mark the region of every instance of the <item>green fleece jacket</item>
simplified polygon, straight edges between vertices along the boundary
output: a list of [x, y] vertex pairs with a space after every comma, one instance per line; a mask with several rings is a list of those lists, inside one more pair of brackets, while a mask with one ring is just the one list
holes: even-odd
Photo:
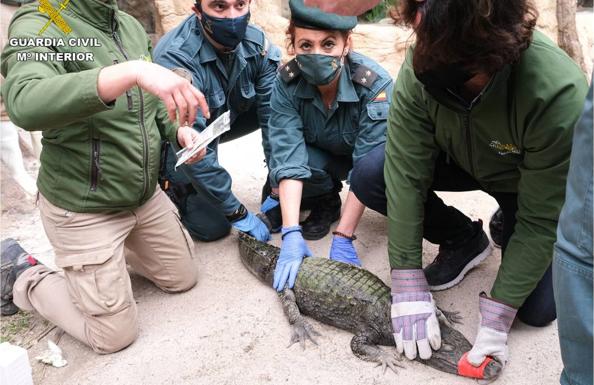
[[[9, 29], [9, 41], [2, 54], [1, 72], [6, 79], [3, 85], [2, 94], [11, 120], [17, 125], [27, 130], [41, 130], [43, 135], [40, 171], [37, 184], [40, 192], [54, 205], [75, 212], [99, 212], [132, 209], [141, 205], [151, 197], [156, 188], [160, 158], [160, 141], [164, 137], [175, 141], [176, 126], [168, 122], [166, 112], [159, 99], [134, 87], [108, 105], [98, 97], [97, 81], [100, 70], [106, 66], [130, 60], [150, 59], [151, 52], [150, 41], [140, 24], [132, 17], [118, 10], [115, 1], [86, 0], [69, 2], [59, 15], [72, 30], [67, 34], [54, 22], [38, 37], [38, 34], [49, 20], [48, 13], [41, 13], [36, 4], [23, 7], [15, 14]], [[35, 60], [35, 54], [44, 53], [90, 52], [94, 58], [88, 61]], [[62, 39], [64, 47], [56, 40], [50, 46], [16, 46], [10, 44], [10, 38], [20, 38], [21, 45], [26, 43], [24, 38], [39, 38]], [[68, 42], [78, 38], [95, 38], [100, 47], [71, 46]], [[50, 0], [55, 9], [60, 9], [58, 1]], [[29, 59], [23, 59], [23, 53], [28, 54]]]
[[389, 225], [389, 257], [392, 268], [420, 268], [422, 263], [422, 248], [424, 204], [433, 176], [435, 159], [440, 151], [444, 151], [450, 159], [476, 179], [485, 191], [518, 193], [517, 223], [504, 255], [491, 294], [494, 298], [518, 308], [536, 286], [551, 262], [558, 218], [564, 199], [566, 174], [568, 169], [573, 127], [580, 115], [587, 90], [587, 82], [582, 72], [566, 54], [540, 32], [535, 32], [530, 47], [523, 52], [518, 63], [507, 66], [495, 75], [481, 94], [473, 102], [466, 105], [452, 94], [427, 91], [414, 75], [411, 50], [398, 75], [389, 115], [385, 170]]

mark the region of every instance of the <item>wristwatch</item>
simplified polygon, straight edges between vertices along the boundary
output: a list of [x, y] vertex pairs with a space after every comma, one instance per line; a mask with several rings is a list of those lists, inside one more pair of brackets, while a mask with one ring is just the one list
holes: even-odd
[[232, 213], [228, 215], [226, 215], [227, 220], [232, 223], [242, 219], [246, 217], [248, 213], [248, 212], [244, 205], [240, 204], [239, 208]]

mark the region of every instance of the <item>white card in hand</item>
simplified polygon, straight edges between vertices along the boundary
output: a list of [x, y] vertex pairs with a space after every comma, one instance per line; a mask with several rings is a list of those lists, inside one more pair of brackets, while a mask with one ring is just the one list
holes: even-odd
[[227, 111], [220, 116], [207, 127], [206, 129], [199, 133], [199, 139], [190, 147], [185, 147], [176, 153], [177, 159], [175, 169], [204, 148], [215, 139], [225, 132], [230, 131], [230, 111]]

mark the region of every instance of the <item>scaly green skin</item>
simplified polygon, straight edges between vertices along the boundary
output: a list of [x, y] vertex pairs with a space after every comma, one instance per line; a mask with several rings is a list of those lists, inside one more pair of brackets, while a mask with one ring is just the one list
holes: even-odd
[[[313, 336], [317, 334], [306, 321], [301, 314], [307, 315], [321, 322], [349, 331], [355, 335], [350, 343], [354, 354], [362, 359], [379, 363], [395, 370], [395, 357], [381, 350], [377, 345], [395, 346], [390, 314], [391, 300], [390, 289], [377, 277], [369, 271], [347, 264], [323, 258], [305, 258], [299, 270], [293, 290], [286, 289], [279, 294], [290, 323], [294, 328], [293, 342], [304, 342], [307, 337], [314, 342]], [[272, 287], [274, 270], [280, 250], [276, 247], [260, 242], [245, 234], [240, 233], [239, 242], [240, 255], [243, 263], [251, 272]], [[441, 320], [442, 348], [433, 354], [429, 360], [416, 359], [417, 361], [441, 371], [457, 375], [457, 364], [463, 354], [471, 349], [471, 344], [461, 333], [451, 327], [442, 313]], [[502, 368], [496, 361], [492, 361], [485, 370], [485, 379], [491, 379], [498, 376]]]

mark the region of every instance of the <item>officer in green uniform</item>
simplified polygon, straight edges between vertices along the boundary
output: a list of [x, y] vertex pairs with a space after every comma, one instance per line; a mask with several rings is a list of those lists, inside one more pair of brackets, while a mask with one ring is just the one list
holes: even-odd
[[[271, 96], [271, 112], [269, 124], [270, 162], [270, 179], [273, 191], [263, 204], [262, 210], [270, 218], [281, 217], [283, 242], [275, 273], [274, 287], [281, 291], [287, 281], [292, 288], [302, 257], [311, 255], [304, 239], [319, 239], [328, 233], [330, 225], [340, 217], [341, 202], [338, 194], [342, 180], [348, 180], [359, 159], [385, 141], [388, 108], [393, 82], [389, 74], [372, 59], [351, 51], [351, 31], [357, 23], [356, 17], [346, 17], [323, 12], [317, 8], [306, 7], [301, 0], [290, 0], [291, 20], [287, 33], [290, 38], [289, 52], [295, 53], [296, 57], [281, 68]], [[330, 253], [330, 259], [361, 265], [353, 246], [354, 232], [365, 207], [349, 191], [341, 220], [335, 232]], [[310, 216], [299, 226], [299, 211], [302, 197], [308, 198], [315, 197]]]
[[[213, 0], [200, 0], [195, 3], [194, 13], [173, 30], [164, 35], [155, 48], [154, 61], [159, 64], [185, 77], [205, 95], [210, 111], [210, 118], [199, 114], [193, 125], [194, 129], [200, 131], [226, 111], [230, 111], [231, 129], [220, 138], [221, 142], [232, 140], [262, 128], [264, 155], [267, 159], [268, 149], [266, 138], [270, 95], [281, 57], [280, 49], [270, 43], [263, 32], [250, 23], [249, 1]], [[175, 171], [175, 155], [171, 149], [165, 147], [166, 160], [161, 175], [163, 188], [177, 205], [182, 221], [194, 238], [203, 241], [216, 240], [228, 234], [231, 226], [250, 234], [261, 241], [267, 241], [270, 235], [266, 225], [255, 215], [247, 210], [231, 190], [232, 183], [231, 176], [218, 162], [218, 138], [209, 145], [204, 159], [197, 164], [181, 166], [181, 170]]]

